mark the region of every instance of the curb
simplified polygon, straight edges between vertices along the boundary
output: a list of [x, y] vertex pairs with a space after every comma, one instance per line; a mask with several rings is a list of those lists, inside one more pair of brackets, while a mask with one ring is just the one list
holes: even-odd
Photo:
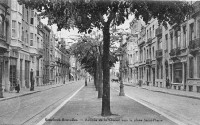
[[[188, 118], [179, 114], [175, 113], [171, 111], [158, 106], [152, 103], [142, 99], [138, 97], [132, 97], [127, 94], [125, 94], [125, 96], [143, 105], [148, 108], [149, 108], [154, 111], [158, 113], [163, 116], [179, 125], [199, 125], [197, 121], [190, 121], [192, 120]], [[113, 90], [118, 91], [120, 90], [113, 88], [112, 88]]]
[[40, 90], [35, 91], [26, 93], [23, 94], [10, 97], [8, 97], [0, 99], [0, 102], [3, 101], [15, 98], [24, 96], [29, 95], [40, 92], [49, 90], [55, 88], [65, 85], [71, 84], [75, 82], [74, 81], [72, 82], [71, 82], [67, 84], [62, 84], [57, 86], [51, 87], [46, 89]]
[[127, 86], [135, 87], [143, 89], [150, 91], [162, 93], [173, 95], [177, 96], [190, 98], [195, 99], [196, 99], [200, 100], [200, 97], [191, 96], [187, 95], [178, 94], [167, 92], [165, 92], [157, 90], [153, 90], [146, 88], [134, 86], [133, 85], [123, 84]]

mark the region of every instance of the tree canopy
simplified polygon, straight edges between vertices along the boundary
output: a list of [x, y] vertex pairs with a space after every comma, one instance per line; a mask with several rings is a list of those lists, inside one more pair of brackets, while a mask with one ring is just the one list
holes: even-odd
[[107, 23], [114, 25], [119, 25], [124, 23], [125, 19], [128, 19], [129, 14], [134, 14], [137, 19], [142, 18], [146, 23], [152, 18], [157, 18], [159, 22], [166, 26], [167, 21], [170, 25], [175, 24], [179, 24], [183, 22], [191, 11], [192, 10], [190, 6], [187, 2], [181, 1], [150, 1], [128, 0], [123, 1], [121, 0], [18, 0], [20, 4], [24, 4], [28, 7], [36, 9], [41, 13], [40, 15], [44, 17], [48, 17], [49, 21], [47, 22], [50, 24], [57, 24], [59, 30], [63, 29], [61, 28], [68, 29], [74, 27], [78, 28], [79, 32], [85, 32], [90, 33], [94, 26], [100, 29]]

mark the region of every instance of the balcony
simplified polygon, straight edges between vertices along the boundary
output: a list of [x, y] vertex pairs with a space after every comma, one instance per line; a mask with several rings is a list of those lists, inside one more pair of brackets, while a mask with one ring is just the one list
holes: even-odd
[[156, 30], [156, 36], [161, 36], [162, 34], [162, 27], [158, 27]]
[[6, 42], [6, 37], [2, 34], [0, 34], [0, 40], [4, 40], [2, 41]]
[[192, 5], [194, 10], [193, 11], [191, 14], [192, 18], [193, 17], [197, 16], [199, 11], [200, 11], [200, 7], [199, 4], [200, 6], [200, 1], [197, 1]]
[[163, 57], [163, 49], [158, 49], [160, 50], [156, 50], [156, 59], [159, 59]]
[[150, 44], [152, 42], [152, 38], [148, 38], [147, 43], [148, 44]]
[[152, 64], [152, 60], [150, 59], [146, 59], [146, 66], [150, 66]]
[[178, 57], [181, 53], [180, 47], [178, 47], [173, 49], [172, 49], [169, 54], [170, 55], [172, 60], [175, 61], [180, 59]]
[[138, 43], [138, 45], [141, 45], [145, 43], [145, 41], [144, 40], [140, 40]]
[[181, 52], [180, 47], [176, 47], [178, 48], [171, 49], [170, 53], [169, 54], [171, 57], [180, 55]]
[[200, 38], [196, 38], [198, 39], [195, 39], [189, 42], [189, 46], [188, 46], [190, 54], [194, 55], [197, 54], [200, 49]]

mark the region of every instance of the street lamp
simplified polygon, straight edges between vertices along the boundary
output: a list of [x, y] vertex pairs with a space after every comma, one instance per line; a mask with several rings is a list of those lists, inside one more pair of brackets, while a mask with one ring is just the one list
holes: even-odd
[[124, 87], [122, 77], [122, 61], [123, 53], [120, 51], [117, 55], [119, 59], [120, 63], [119, 71], [120, 75], [119, 79], [120, 83], [120, 91], [119, 96], [124, 96], [125, 95], [124, 91]]

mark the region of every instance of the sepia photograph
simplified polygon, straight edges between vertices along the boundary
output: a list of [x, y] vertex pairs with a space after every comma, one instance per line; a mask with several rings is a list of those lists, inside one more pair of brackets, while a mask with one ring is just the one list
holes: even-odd
[[200, 125], [200, 1], [196, 0], [0, 0], [0, 125]]

